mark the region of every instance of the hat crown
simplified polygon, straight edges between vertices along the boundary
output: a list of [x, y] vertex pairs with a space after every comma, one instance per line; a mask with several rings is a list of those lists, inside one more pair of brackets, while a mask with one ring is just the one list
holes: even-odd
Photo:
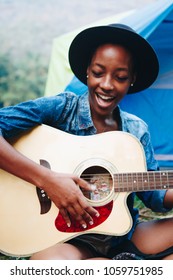
[[116, 23], [112, 23], [114, 24], [109, 24], [108, 26], [122, 29], [136, 33], [135, 30], [134, 30], [130, 27], [124, 24]]

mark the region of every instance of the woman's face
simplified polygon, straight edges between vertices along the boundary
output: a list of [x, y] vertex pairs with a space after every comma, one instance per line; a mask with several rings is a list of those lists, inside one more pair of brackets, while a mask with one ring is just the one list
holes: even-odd
[[91, 60], [91, 62], [87, 70], [88, 81], [89, 97], [90, 104], [92, 112], [99, 114], [103, 116], [110, 115], [114, 109], [127, 93], [130, 86], [135, 80], [135, 76], [133, 72], [133, 62], [132, 57], [128, 50], [123, 47], [119, 45], [106, 44], [99, 47], [95, 52]]

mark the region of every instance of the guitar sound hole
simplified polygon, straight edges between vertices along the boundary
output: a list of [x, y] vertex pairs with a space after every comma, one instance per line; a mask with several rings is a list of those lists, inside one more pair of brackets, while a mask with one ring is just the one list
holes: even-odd
[[113, 185], [112, 178], [109, 172], [104, 168], [100, 166], [93, 166], [84, 170], [80, 177], [87, 181], [90, 185], [91, 185], [96, 189], [93, 191], [87, 191], [83, 189], [82, 190], [83, 193], [87, 199], [94, 201], [98, 201], [103, 200], [109, 196], [112, 190]]

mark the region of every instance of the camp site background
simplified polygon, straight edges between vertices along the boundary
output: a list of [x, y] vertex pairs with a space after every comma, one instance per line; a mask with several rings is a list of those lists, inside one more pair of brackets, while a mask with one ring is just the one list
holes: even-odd
[[0, 107], [12, 105], [22, 101], [39, 97], [44, 95], [52, 46], [53, 39], [68, 32], [72, 31], [76, 28], [81, 27], [106, 17], [125, 11], [141, 8], [153, 2], [157, 2], [157, 0], [120, 0], [122, 1], [114, 0], [89, 0], [85, 1], [77, 0], [29, 0], [0, 0]]
[[[44, 96], [53, 42], [54, 39], [77, 28], [93, 23], [104, 18], [113, 16], [117, 13], [125, 12], [130, 10], [143, 8], [151, 3], [158, 2], [159, 0], [95, 0], [89, 0], [85, 1], [79, 0], [29, 0], [0, 0], [0, 107], [13, 105], [19, 102]], [[146, 209], [137, 201], [137, 206], [141, 208], [141, 219], [156, 219], [155, 214], [150, 212]], [[9, 258], [0, 254], [0, 259], [7, 259]]]

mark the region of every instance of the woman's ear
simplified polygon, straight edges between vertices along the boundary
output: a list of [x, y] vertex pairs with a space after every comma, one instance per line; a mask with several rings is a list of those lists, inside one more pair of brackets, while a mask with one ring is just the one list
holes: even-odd
[[89, 73], [89, 67], [87, 69], [86, 76], [88, 79]]
[[133, 86], [136, 80], [136, 74], [134, 74], [131, 82], [131, 86]]

